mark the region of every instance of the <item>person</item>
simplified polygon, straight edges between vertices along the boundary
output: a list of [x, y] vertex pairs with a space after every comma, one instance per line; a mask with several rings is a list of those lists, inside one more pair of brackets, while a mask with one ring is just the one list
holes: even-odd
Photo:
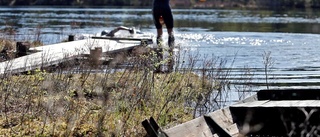
[[121, 26], [118, 27], [109, 32], [105, 30], [104, 29], [101, 33], [101, 36], [105, 36], [114, 37], [116, 32], [120, 31], [121, 30], [125, 30], [129, 31], [130, 34], [134, 34], [139, 33], [141, 32], [137, 32], [135, 28], [132, 27], [132, 28]]
[[162, 28], [163, 24], [162, 25], [162, 20], [163, 18], [163, 22], [166, 26], [168, 35], [168, 43], [169, 47], [172, 47], [174, 44], [174, 40], [175, 40], [173, 32], [174, 22], [172, 11], [171, 12], [171, 7], [169, 1], [171, 0], [154, 0], [153, 3], [153, 8], [152, 10], [153, 14], [153, 18], [155, 26], [157, 30], [157, 42], [158, 46], [160, 43], [161, 45], [163, 32]]

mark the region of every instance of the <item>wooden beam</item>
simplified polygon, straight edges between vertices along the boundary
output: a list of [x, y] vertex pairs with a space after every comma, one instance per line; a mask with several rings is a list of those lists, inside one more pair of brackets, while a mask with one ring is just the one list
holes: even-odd
[[149, 121], [148, 119], [147, 119], [142, 122], [142, 124], [146, 131], [148, 135], [148, 137], [169, 137], [166, 133], [162, 131], [162, 130], [156, 122], [153, 117], [150, 117]]
[[257, 96], [258, 100], [319, 100], [320, 98], [320, 89], [276, 89], [272, 90], [262, 90], [258, 91]]
[[116, 40], [121, 40], [136, 41], [141, 41], [142, 43], [149, 44], [153, 44], [153, 42], [151, 38], [130, 38], [116, 37], [90, 37], [93, 39], [101, 39]]
[[209, 127], [211, 127], [210, 129], [214, 130], [212, 131], [214, 132], [220, 136], [221, 137], [231, 137], [231, 135], [227, 132], [214, 120], [209, 116], [204, 115], [204, 118]]

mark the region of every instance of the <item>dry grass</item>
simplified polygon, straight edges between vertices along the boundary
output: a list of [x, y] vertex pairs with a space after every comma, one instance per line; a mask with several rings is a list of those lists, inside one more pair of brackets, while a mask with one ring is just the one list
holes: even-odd
[[34, 136], [92, 136], [98, 135], [133, 136], [141, 136], [145, 134], [140, 123], [146, 118], [151, 116], [155, 117], [161, 126], [172, 126], [192, 119], [193, 115], [191, 106], [186, 106], [185, 99], [192, 101], [192, 95], [198, 92], [201, 84], [197, 81], [199, 77], [191, 73], [187, 74], [176, 73], [166, 74], [155, 74], [151, 72], [119, 72], [111, 74], [100, 74], [100, 73], [84, 75], [85, 74], [60, 75], [37, 71], [34, 75], [13, 76], [3, 79], [0, 84], [2, 97], [1, 104], [0, 131], [0, 135], [11, 136], [23, 136], [27, 135]]
[[[107, 66], [95, 66], [95, 68], [90, 67], [87, 62], [79, 62], [76, 67], [80, 70], [74, 70], [74, 63], [66, 64], [63, 69], [59, 67], [52, 73], [38, 69], [27, 74], [23, 75], [16, 75], [6, 74], [1, 76], [0, 85], [0, 136], [115, 136], [144, 136], [146, 133], [141, 124], [142, 121], [151, 116], [155, 118], [159, 125], [164, 128], [168, 128], [190, 120], [204, 113], [211, 111], [220, 107], [217, 100], [221, 99], [222, 94], [227, 94], [228, 83], [226, 79], [228, 72], [222, 72], [220, 68], [223, 61], [208, 57], [203, 63], [203, 69], [200, 74], [195, 72], [195, 64], [199, 64], [198, 56], [188, 57], [190, 64], [175, 64], [186, 69], [182, 71], [178, 71], [171, 73], [154, 73], [154, 71], [159, 65], [166, 64], [169, 60], [158, 61], [156, 53], [148, 49], [137, 49], [133, 51], [138, 55], [130, 58], [127, 62], [127, 67], [116, 69], [119, 62], [112, 62], [113, 67]], [[2, 46], [8, 44], [14, 45], [12, 41], [0, 41]], [[199, 108], [206, 108], [205, 112], [199, 112]], [[185, 61], [176, 61], [179, 63]]]
[[142, 136], [146, 134], [141, 124], [143, 120], [151, 116], [155, 118], [158, 123], [161, 127], [168, 128], [193, 119], [198, 113], [194, 112], [210, 98], [200, 98], [204, 95], [211, 96], [210, 93], [215, 94], [218, 87], [212, 80], [210, 76], [202, 76], [193, 72], [191, 68], [185, 71], [169, 73], [154, 73], [155, 65], [160, 65], [154, 62], [154, 53], [150, 53], [130, 58], [127, 68], [116, 69], [105, 66], [98, 67], [102, 70], [97, 72], [96, 68], [90, 68], [86, 63], [80, 64], [79, 68], [86, 71], [73, 71], [72, 67], [62, 70], [57, 70], [53, 73], [49, 73], [43, 70], [38, 69], [25, 75], [10, 75], [6, 74], [0, 81], [0, 111], [2, 112], [0, 116], [0, 135], [9, 136]]

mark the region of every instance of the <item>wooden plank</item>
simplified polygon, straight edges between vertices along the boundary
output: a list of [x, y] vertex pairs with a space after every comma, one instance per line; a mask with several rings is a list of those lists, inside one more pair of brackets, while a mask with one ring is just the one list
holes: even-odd
[[320, 89], [274, 89], [272, 90], [259, 90], [257, 94], [258, 100], [319, 100], [320, 98]]
[[47, 66], [60, 63], [73, 57], [84, 54], [89, 54], [91, 49], [98, 47], [102, 47], [102, 52], [107, 52], [129, 48], [135, 47], [140, 45], [140, 41], [132, 41], [118, 42], [114, 40], [102, 39], [92, 39], [91, 38], [87, 39], [68, 42], [48, 45], [39, 47], [33, 48], [29, 50], [33, 50], [40, 51], [35, 53], [17, 58], [12, 60], [0, 63], [0, 74], [9, 73], [7, 72], [14, 73], [23, 72], [35, 69], [43, 66]]
[[234, 122], [233, 123], [232, 118], [229, 108], [223, 108], [225, 109], [220, 109], [210, 113], [207, 115], [209, 116], [217, 122], [222, 128], [226, 128], [233, 124]]
[[231, 137], [231, 135], [223, 128], [214, 120], [209, 116], [206, 116], [205, 114], [204, 118], [208, 125], [213, 131], [210, 132], [213, 132], [219, 136], [227, 137]]
[[90, 38], [95, 39], [101, 39], [116, 40], [121, 40], [136, 41], [141, 41], [145, 40], [146, 41], [151, 41], [152, 43], [152, 39], [149, 37], [140, 37], [136, 38], [132, 37], [133, 38], [129, 37], [130, 38], [126, 37], [106, 37], [108, 36], [104, 37], [100, 37], [94, 36]]
[[[203, 116], [199, 117], [192, 120], [176, 126], [166, 130], [165, 131], [169, 137], [200, 137], [217, 136], [216, 133], [212, 127], [207, 123]], [[238, 136], [238, 130], [233, 121], [232, 120], [231, 114], [229, 108], [225, 108], [210, 113], [205, 116], [209, 117], [215, 121], [223, 130], [227, 131], [230, 135], [234, 137]]]
[[165, 131], [169, 137], [204, 137], [208, 137], [213, 136], [213, 134], [208, 126], [205, 121], [203, 117], [199, 117], [199, 118], [194, 119], [185, 123], [181, 124], [169, 129], [165, 130]]
[[168, 135], [164, 132], [162, 130], [156, 122], [153, 117], [150, 117], [149, 121], [148, 119], [147, 119], [142, 122], [143, 127], [144, 127], [147, 132], [148, 137], [168, 137]]
[[230, 107], [320, 107], [320, 100], [292, 100], [288, 101], [287, 100], [283, 101], [257, 101], [249, 102], [238, 104], [231, 105]]
[[257, 107], [262, 105], [268, 102], [267, 100], [265, 101], [256, 101], [241, 103], [231, 105], [231, 107]]
[[150, 125], [149, 120], [144, 120], [142, 123], [142, 124], [146, 131], [149, 137], [157, 137], [157, 130], [155, 130], [151, 124]]
[[69, 52], [73, 55], [75, 51], [77, 55], [79, 53], [89, 54], [89, 49], [91, 49], [97, 47], [102, 47], [102, 52], [117, 50], [124, 48], [134, 47], [135, 46], [140, 45], [140, 42], [138, 41], [132, 41], [118, 42], [113, 40], [103, 39], [86, 39], [82, 40], [76, 41], [61, 43], [55, 44], [38, 47], [32, 48], [30, 50], [44, 51], [49, 52], [61, 52], [61, 51], [65, 52]]
[[218, 125], [225, 130], [233, 137], [238, 137], [239, 130], [238, 129], [236, 125], [233, 121], [231, 113], [229, 107], [226, 108], [217, 110], [208, 114], [208, 116], [209, 116], [216, 121]]
[[236, 104], [239, 104], [249, 102], [257, 101], [258, 99], [257, 100], [257, 95], [256, 94], [249, 97], [244, 99], [237, 102]]

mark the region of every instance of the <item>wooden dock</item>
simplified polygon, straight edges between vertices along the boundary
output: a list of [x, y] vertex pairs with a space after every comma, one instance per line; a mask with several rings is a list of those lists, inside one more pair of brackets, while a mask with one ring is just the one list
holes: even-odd
[[119, 51], [132, 48], [143, 45], [152, 43], [152, 37], [124, 38], [99, 37], [98, 37], [91, 37], [86, 39], [74, 41], [60, 43], [31, 48], [29, 50], [34, 53], [3, 62], [0, 63], [0, 74], [11, 73], [18, 73], [33, 70], [37, 68], [41, 68], [59, 64], [63, 62], [71, 59], [76, 56], [90, 54], [90, 51], [99, 48], [102, 53], [106, 53], [110, 52]]
[[320, 118], [320, 89], [281, 89], [277, 90], [262, 90], [258, 91], [257, 96], [257, 100], [249, 102], [244, 103], [240, 103], [230, 106], [230, 110], [233, 116], [233, 121], [237, 124], [239, 128], [239, 132], [244, 135], [251, 136], [306, 136], [310, 135], [319, 136]]
[[167, 137], [205, 137], [210, 136], [231, 137], [254, 136], [279, 136], [283, 137], [288, 136], [319, 136], [320, 122], [320, 89], [277, 89], [273, 90], [261, 90], [255, 95], [230, 106], [210, 113], [208, 114], [163, 131]]

